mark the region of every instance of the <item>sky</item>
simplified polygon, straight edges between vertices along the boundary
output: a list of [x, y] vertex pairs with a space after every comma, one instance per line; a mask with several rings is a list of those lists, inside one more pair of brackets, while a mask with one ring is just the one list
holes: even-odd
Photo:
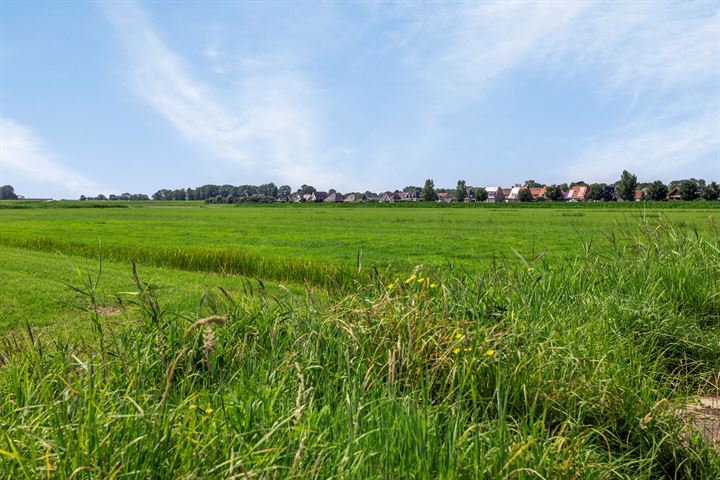
[[636, 174], [641, 182], [692, 177], [720, 181], [720, 4], [715, 1], [584, 1], [364, 2], [296, 1], [141, 2], [137, 1], [56, 2], [0, 0], [0, 181], [28, 197], [77, 198], [80, 194], [143, 193], [208, 184], [311, 184], [320, 190], [381, 191], [421, 184], [430, 177], [438, 187], [453, 187], [459, 178], [471, 185], [510, 185], [530, 179], [545, 183], [616, 181], [624, 168]]

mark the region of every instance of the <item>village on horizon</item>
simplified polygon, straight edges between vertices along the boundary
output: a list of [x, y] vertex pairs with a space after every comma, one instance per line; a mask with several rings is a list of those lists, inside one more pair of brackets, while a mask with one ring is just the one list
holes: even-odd
[[[276, 202], [297, 203], [391, 203], [424, 201], [445, 203], [472, 202], [499, 203], [532, 202], [600, 202], [623, 201], [689, 201], [699, 199], [711, 201], [720, 199], [720, 186], [714, 181], [708, 183], [703, 179], [692, 178], [672, 181], [668, 185], [659, 180], [649, 183], [639, 183], [636, 176], [624, 170], [619, 180], [613, 184], [597, 183], [589, 184], [583, 181], [566, 184], [542, 184], [531, 179], [508, 188], [498, 186], [468, 186], [464, 180], [458, 180], [456, 188], [435, 188], [433, 179], [427, 179], [423, 187], [407, 186], [400, 190], [377, 193], [370, 191], [343, 194], [333, 189], [321, 191], [310, 185], [303, 184], [294, 193], [289, 185], [276, 186], [273, 182], [260, 185], [204, 185], [196, 188], [160, 189], [152, 195], [127, 193], [91, 196], [81, 195], [78, 200], [113, 201], [192, 201], [201, 200], [207, 203], [272, 203]], [[29, 198], [16, 194], [12, 186], [5, 185], [0, 188], [0, 200], [54, 200], [51, 198]]]

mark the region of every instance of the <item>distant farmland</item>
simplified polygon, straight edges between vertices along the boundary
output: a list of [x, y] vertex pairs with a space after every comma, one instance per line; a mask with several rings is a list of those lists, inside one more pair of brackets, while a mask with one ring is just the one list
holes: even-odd
[[[47, 239], [58, 243], [52, 249], [72, 255], [74, 245], [171, 248], [205, 251], [227, 249], [268, 259], [299, 259], [349, 267], [356, 267], [359, 253], [365, 266], [411, 268], [418, 264], [444, 265], [455, 263], [473, 269], [481, 262], [497, 258], [516, 258], [516, 252], [525, 255], [544, 253], [550, 259], [571, 258], [590, 244], [595, 248], [608, 248], [605, 236], [625, 226], [659, 218], [704, 232], [708, 227], [708, 217], [720, 212], [720, 202], [689, 202], [656, 204], [534, 205], [472, 205], [467, 207], [383, 205], [275, 205], [263, 207], [208, 206], [198, 202], [179, 202], [171, 206], [158, 202], [139, 206], [125, 202], [130, 208], [60, 208], [0, 209], [0, 244], [14, 244], [22, 240]], [[82, 206], [84, 202], [69, 202], [68, 206]], [[112, 203], [99, 202], [100, 206], [116, 206]], [[61, 243], [69, 244], [66, 252]]]

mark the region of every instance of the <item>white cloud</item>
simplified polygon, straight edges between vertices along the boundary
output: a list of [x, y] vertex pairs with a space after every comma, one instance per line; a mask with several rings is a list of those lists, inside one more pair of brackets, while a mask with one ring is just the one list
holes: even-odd
[[[447, 6], [440, 11], [421, 9], [411, 12], [415, 20], [406, 37], [407, 61], [424, 83], [429, 93], [424, 109], [425, 137], [442, 146], [442, 117], [447, 113], [475, 107], [510, 75], [523, 75], [529, 71], [567, 82], [584, 81], [599, 103], [608, 98], [628, 100], [624, 124], [580, 142], [581, 148], [576, 150], [576, 142], [568, 141], [566, 162], [557, 172], [581, 172], [589, 178], [614, 176], [624, 168], [633, 168], [641, 172], [682, 173], [682, 168], [709, 156], [720, 163], [720, 90], [720, 7], [715, 2], [609, 2], [597, 0], [578, 1], [491, 1]], [[720, 166], [711, 167], [706, 170], [718, 172]]]
[[720, 8], [709, 2], [606, 2], [597, 0], [573, 1], [498, 1], [454, 4], [441, 10], [414, 12], [416, 19], [411, 29], [414, 33], [408, 60], [431, 87], [441, 91], [461, 93], [462, 97], [486, 94], [500, 76], [519, 68], [543, 68], [560, 75], [572, 75], [582, 66], [594, 70], [607, 88], [625, 91], [669, 89], [706, 82], [718, 76], [718, 52], [720, 37]]
[[132, 62], [129, 74], [132, 89], [184, 136], [204, 148], [215, 157], [243, 168], [246, 173], [256, 173], [265, 178], [271, 175], [283, 182], [341, 186], [342, 180], [335, 165], [331, 170], [325, 166], [330, 163], [320, 148], [320, 120], [314, 106], [318, 103], [310, 87], [299, 73], [279, 66], [272, 73], [265, 70], [260, 74], [249, 74], [238, 82], [239, 92], [219, 92], [193, 78], [182, 58], [162, 41], [144, 12], [133, 3], [108, 3], [103, 5], [107, 16], [124, 42]]
[[84, 194], [108, 193], [108, 189], [82, 175], [76, 173], [60, 165], [55, 157], [46, 151], [41, 141], [36, 138], [28, 128], [9, 118], [0, 117], [0, 182], [13, 184], [19, 194], [47, 196], [49, 190], [61, 196], [70, 196], [74, 197]]
[[[701, 177], [706, 174], [712, 180], [720, 179], [720, 123], [717, 114], [710, 114], [662, 127], [641, 125], [622, 132], [616, 132], [601, 139], [590, 141], [581, 151], [580, 156], [583, 160], [571, 165], [566, 177], [574, 179], [584, 178], [607, 182], [616, 180], [622, 170], [628, 169], [644, 181], [659, 179], [669, 180], [689, 176]], [[688, 171], [688, 166], [700, 159], [705, 159], [708, 163], [699, 171]]]

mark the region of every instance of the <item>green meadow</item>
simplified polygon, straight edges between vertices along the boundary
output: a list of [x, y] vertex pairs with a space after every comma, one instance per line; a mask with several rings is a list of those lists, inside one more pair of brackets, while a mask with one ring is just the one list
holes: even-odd
[[[323, 265], [357, 266], [358, 254], [366, 266], [409, 268], [419, 264], [445, 265], [456, 263], [472, 269], [494, 258], [542, 253], [555, 260], [571, 258], [590, 242], [601, 249], [608, 247], [602, 240], [621, 226], [633, 225], [644, 219], [664, 218], [669, 222], [706, 231], [708, 217], [719, 211], [716, 202], [683, 202], [662, 208], [646, 203], [626, 206], [562, 205], [546, 207], [542, 205], [473, 205], [463, 208], [392, 205], [292, 205], [248, 206], [206, 205], [199, 202], [156, 203], [139, 206], [124, 202], [106, 202], [98, 205], [124, 208], [56, 208], [0, 209], [0, 244], [6, 244], [26, 240], [47, 239], [67, 244], [68, 253], [72, 253], [72, 244], [114, 246], [136, 248], [180, 248], [192, 251], [208, 251], [226, 249], [262, 258], [311, 260]], [[60, 244], [55, 250], [66, 250]], [[84, 205], [73, 201], [72, 206]]]
[[0, 475], [4, 478], [298, 478], [547, 478], [720, 478], [720, 412], [707, 410], [698, 421], [695, 399], [720, 397], [720, 232], [718, 203], [521, 206], [292, 205], [240, 206], [179, 202], [157, 203], [0, 203]]

